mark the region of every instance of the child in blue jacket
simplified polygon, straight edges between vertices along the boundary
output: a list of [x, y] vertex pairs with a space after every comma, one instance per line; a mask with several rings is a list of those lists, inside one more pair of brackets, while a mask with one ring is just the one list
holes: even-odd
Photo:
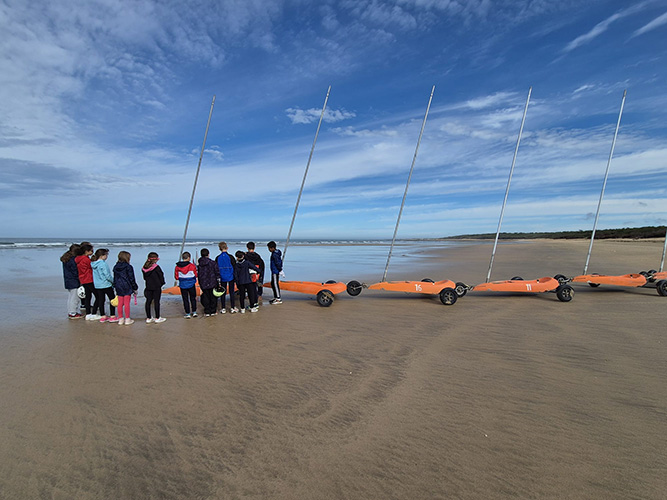
[[[221, 286], [223, 293], [220, 298], [221, 300], [221, 314], [226, 314], [226, 300], [225, 295], [229, 292], [231, 310], [230, 308], [230, 313], [235, 313], [239, 311], [235, 306], [235, 291], [234, 272], [236, 261], [234, 257], [227, 252], [228, 246], [226, 242], [222, 241], [218, 245], [221, 252], [216, 258], [219, 270]], [[216, 307], [217, 305], [217, 298], [216, 300]]]
[[95, 290], [95, 302], [93, 306], [92, 313], [101, 322], [117, 322], [118, 318], [115, 315], [115, 308], [110, 302], [110, 317], [106, 316], [105, 311], [105, 297], [108, 297], [110, 301], [115, 297], [113, 286], [113, 277], [106, 261], [109, 253], [108, 249], [103, 248], [97, 250], [91, 258], [91, 263], [93, 274], [93, 279]]
[[270, 261], [271, 277], [271, 286], [273, 291], [274, 299], [270, 301], [270, 304], [280, 304], [282, 303], [280, 291], [279, 278], [283, 268], [281, 252], [277, 247], [275, 241], [270, 241], [267, 245], [268, 249], [271, 253]]

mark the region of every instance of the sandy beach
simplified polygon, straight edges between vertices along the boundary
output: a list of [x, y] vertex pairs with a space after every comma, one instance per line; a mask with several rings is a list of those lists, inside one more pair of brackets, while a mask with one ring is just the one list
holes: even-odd
[[[593, 288], [577, 284], [572, 302], [560, 303], [553, 294], [521, 295], [470, 293], [447, 307], [436, 298], [365, 290], [356, 299], [342, 294], [330, 308], [319, 307], [313, 297], [285, 292], [282, 306], [261, 306], [259, 313], [183, 320], [180, 298], [162, 299], [167, 323], [145, 325], [142, 305], [133, 308], [137, 322], [129, 327], [39, 317], [0, 335], [0, 499], [298, 499], [491, 499], [495, 498], [586, 499], [663, 499], [667, 490], [667, 300], [652, 289]], [[500, 245], [491, 279], [581, 274], [589, 242], [544, 240]], [[609, 274], [624, 274], [659, 267], [663, 241], [598, 241], [588, 271]], [[491, 248], [489, 243], [445, 249], [432, 257], [432, 267], [426, 275], [389, 274], [389, 279], [451, 279], [472, 284], [484, 282]], [[380, 276], [359, 276], [368, 284]]]

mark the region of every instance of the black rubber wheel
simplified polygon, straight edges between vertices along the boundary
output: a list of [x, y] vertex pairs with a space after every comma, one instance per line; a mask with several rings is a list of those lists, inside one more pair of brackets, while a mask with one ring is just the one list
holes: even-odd
[[566, 284], [569, 280], [568, 279], [565, 275], [561, 274], [558, 274], [554, 276], [554, 280], [555, 278], [562, 286], [562, 284]]
[[325, 284], [333, 284], [338, 283], [334, 280], [329, 280], [324, 283]]
[[656, 283], [656, 289], [659, 295], [663, 296], [667, 296], [667, 280], [661, 280]]
[[574, 295], [574, 291], [572, 287], [568, 285], [560, 285], [556, 290], [557, 298], [562, 302], [567, 302], [571, 301]]
[[439, 296], [440, 299], [443, 305], [452, 305], [456, 303], [458, 297], [456, 291], [451, 288], [445, 288], [439, 292]]
[[523, 281], [523, 278], [519, 276], [516, 276], [511, 278], [512, 281]]
[[326, 289], [317, 292], [317, 301], [320, 306], [325, 307], [329, 307], [334, 301], [334, 294], [330, 291]]
[[588, 285], [594, 288], [600, 287], [599, 286], [601, 285], [598, 283], [590, 283], [589, 281]]
[[465, 283], [461, 282], [457, 282], [456, 285], [455, 291], [458, 297], [462, 297], [466, 295], [468, 290], [468, 286]]
[[425, 282], [434, 283], [434, 280], [429, 278], [425, 278], [420, 281]]
[[653, 275], [657, 273], [657, 270], [653, 269], [652, 269], [647, 272], [649, 275]]
[[353, 280], [347, 283], [347, 293], [351, 296], [358, 296], [361, 292], [363, 288], [362, 284], [355, 280]]
[[640, 271], [639, 274], [647, 278], [649, 277], [649, 273], [648, 273], [645, 271]]

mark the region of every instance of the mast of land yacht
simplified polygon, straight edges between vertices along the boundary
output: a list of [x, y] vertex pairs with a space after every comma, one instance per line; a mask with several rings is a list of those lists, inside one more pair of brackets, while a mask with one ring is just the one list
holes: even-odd
[[395, 228], [383, 276], [382, 281], [386, 281], [386, 278], [390, 261], [392, 255], [396, 237], [409, 186], [413, 171], [426, 122], [435, 88], [434, 84], [431, 92], [417, 143], [405, 189], [401, 205], [399, 211]]

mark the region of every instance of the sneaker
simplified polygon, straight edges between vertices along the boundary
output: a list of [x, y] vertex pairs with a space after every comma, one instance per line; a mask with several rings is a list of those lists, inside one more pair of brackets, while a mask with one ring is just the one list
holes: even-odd
[[155, 322], [156, 321], [152, 318], [147, 318], [146, 321], [147, 324]]
[[161, 318], [157, 318], [153, 321], [156, 323], [162, 323], [166, 321], [166, 318], [160, 317]]
[[77, 313], [73, 314], [68, 314], [68, 317], [70, 320], [79, 319], [83, 317], [81, 314]]
[[112, 316], [108, 318], [108, 322], [113, 323], [117, 323], [119, 320], [120, 319], [116, 316]]
[[191, 319], [191, 314], [187, 313], [189, 314], [185, 314], [184, 317], [186, 319]]
[[217, 312], [213, 312], [215, 313], [211, 313], [210, 316], [216, 316], [217, 314]]
[[246, 309], [245, 308], [241, 308], [239, 312], [242, 314], [245, 314], [246, 313]]
[[270, 302], [270, 304], [274, 305], [278, 304], [282, 304], [282, 300], [279, 298], [275, 298], [277, 299], [272, 299]]
[[94, 314], [90, 316], [90, 320], [93, 321], [98, 321], [100, 320], [102, 316], [98, 314]]
[[134, 323], [134, 320], [130, 319], [131, 318], [126, 318], [125, 321], [124, 325], [129, 325]]
[[109, 317], [107, 316], [102, 316], [99, 321], [102, 323], [107, 322], [109, 319]]
[[210, 317], [211, 315], [212, 314], [207, 314], [209, 313], [205, 314], [205, 317]]
[[226, 309], [222, 309], [220, 312], [220, 314], [225, 314], [227, 313]]
[[254, 306], [256, 307], [252, 307], [249, 309], [251, 313], [253, 313], [258, 312], [259, 308], [260, 307]]
[[118, 323], [120, 325], [124, 325], [125, 321], [125, 319], [123, 318], [119, 318]]
[[86, 314], [85, 316], [85, 320], [88, 321], [92, 320], [92, 316], [94, 315], [90, 314]]
[[194, 318], [198, 317], [198, 315], [195, 311], [194, 313], [193, 311], [192, 316]]
[[232, 314], [240, 312], [239, 311], [239, 309], [235, 307], [231, 309], [230, 308], [230, 313]]

